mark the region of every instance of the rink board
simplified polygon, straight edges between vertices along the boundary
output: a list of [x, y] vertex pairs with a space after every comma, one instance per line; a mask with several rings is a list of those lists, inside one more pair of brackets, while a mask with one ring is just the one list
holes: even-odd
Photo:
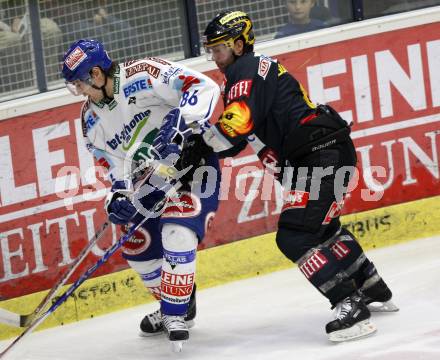
[[[354, 232], [366, 250], [381, 247], [388, 246], [418, 238], [427, 237], [440, 234], [440, 197], [434, 197], [412, 202], [345, 216], [342, 219], [343, 225]], [[274, 232], [263, 235], [199, 251], [197, 261], [197, 284], [200, 289], [219, 285], [227, 282], [260, 275], [294, 266], [276, 248]], [[51, 327], [100, 315], [149, 302], [154, 300], [148, 293], [135, 273], [129, 269], [87, 280], [64, 304], [41, 325], [40, 329]], [[44, 296], [45, 291], [1, 302], [3, 308], [20, 313], [29, 313], [34, 310]], [[20, 329], [0, 324], [0, 340], [21, 334]], [[139, 314], [140, 320], [145, 314]]]

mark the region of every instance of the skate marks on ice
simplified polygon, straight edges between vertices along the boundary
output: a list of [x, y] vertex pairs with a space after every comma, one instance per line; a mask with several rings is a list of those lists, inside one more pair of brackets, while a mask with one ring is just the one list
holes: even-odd
[[[394, 300], [400, 311], [396, 313], [374, 313], [372, 319], [378, 329], [377, 333], [364, 339], [334, 345], [328, 341], [324, 328], [332, 316], [328, 302], [315, 290], [311, 287], [296, 268], [200, 291], [198, 295], [198, 314], [195, 327], [190, 330], [190, 338], [180, 354], [173, 354], [165, 335], [144, 338], [139, 336], [139, 322], [146, 313], [155, 309], [155, 304], [150, 304], [65, 326], [38, 332], [30, 336], [9, 359], [32, 360], [49, 360], [168, 359], [173, 358], [199, 360], [235, 359], [246, 360], [257, 359], [272, 360], [296, 358], [315, 360], [357, 359], [362, 360], [440, 360], [440, 237], [421, 240], [369, 252], [369, 256], [378, 267], [394, 294]], [[4, 348], [9, 341], [2, 341], [0, 348]]]

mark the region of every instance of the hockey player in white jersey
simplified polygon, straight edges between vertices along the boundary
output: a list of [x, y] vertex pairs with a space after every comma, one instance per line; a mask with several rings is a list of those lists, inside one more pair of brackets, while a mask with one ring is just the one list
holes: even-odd
[[[160, 310], [146, 316], [141, 323], [141, 331], [147, 335], [165, 331], [178, 348], [189, 336], [188, 327], [195, 316], [195, 290], [194, 283], [196, 248], [205, 235], [206, 228], [217, 209], [220, 175], [217, 157], [213, 152], [201, 159], [197, 157], [197, 150], [191, 147], [200, 145], [201, 134], [208, 123], [220, 94], [219, 88], [211, 79], [180, 64], [157, 58], [148, 58], [117, 64], [110, 59], [102, 44], [94, 40], [79, 40], [73, 44], [65, 54], [62, 73], [68, 88], [76, 95], [87, 96], [81, 115], [85, 142], [88, 149], [95, 157], [99, 164], [107, 167], [112, 186], [105, 203], [110, 222], [126, 227], [143, 219], [142, 211], [130, 201], [130, 196], [142, 178], [142, 174], [133, 173], [133, 168], [151, 158], [153, 141], [158, 145], [161, 156], [175, 155], [189, 160], [179, 166], [195, 165], [182, 181], [183, 185], [176, 198], [169, 199], [161, 216], [147, 220], [133, 238], [124, 245], [123, 256], [132, 268], [139, 273], [145, 285], [160, 302]], [[165, 141], [158, 132], [163, 124], [176, 119], [192, 129], [190, 137], [187, 132], [179, 141]], [[214, 177], [203, 177], [197, 191], [190, 191], [195, 168], [200, 164], [211, 166], [216, 170]], [[149, 209], [164, 196], [163, 192], [155, 191], [141, 200], [142, 208]]]

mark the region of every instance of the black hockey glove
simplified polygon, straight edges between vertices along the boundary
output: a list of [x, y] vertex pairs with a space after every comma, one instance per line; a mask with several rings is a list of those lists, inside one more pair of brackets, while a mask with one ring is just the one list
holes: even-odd
[[180, 161], [182, 169], [184, 169], [192, 165], [194, 169], [201, 165], [202, 165], [202, 160], [208, 157], [214, 150], [208, 145], [206, 143], [203, 138], [201, 134], [193, 134], [188, 137], [188, 139], [182, 151]]
[[179, 160], [175, 167], [180, 171], [191, 167], [189, 171], [185, 173], [181, 180], [184, 184], [188, 184], [192, 180], [194, 172], [199, 166], [204, 164], [204, 159], [206, 159], [209, 155], [213, 153], [213, 149], [204, 142], [202, 135], [198, 134], [191, 134], [188, 138], [184, 146]]
[[274, 177], [277, 181], [282, 182], [282, 170], [280, 166], [280, 161], [275, 151], [268, 147], [269, 146], [264, 146], [258, 153], [257, 155], [265, 169], [266, 172]]

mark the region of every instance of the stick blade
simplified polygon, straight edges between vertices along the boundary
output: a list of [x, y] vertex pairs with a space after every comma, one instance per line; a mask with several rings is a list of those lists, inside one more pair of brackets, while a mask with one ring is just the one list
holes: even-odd
[[14, 312], [12, 312], [2, 308], [0, 308], [0, 322], [13, 326], [18, 327], [22, 327], [21, 315]]

